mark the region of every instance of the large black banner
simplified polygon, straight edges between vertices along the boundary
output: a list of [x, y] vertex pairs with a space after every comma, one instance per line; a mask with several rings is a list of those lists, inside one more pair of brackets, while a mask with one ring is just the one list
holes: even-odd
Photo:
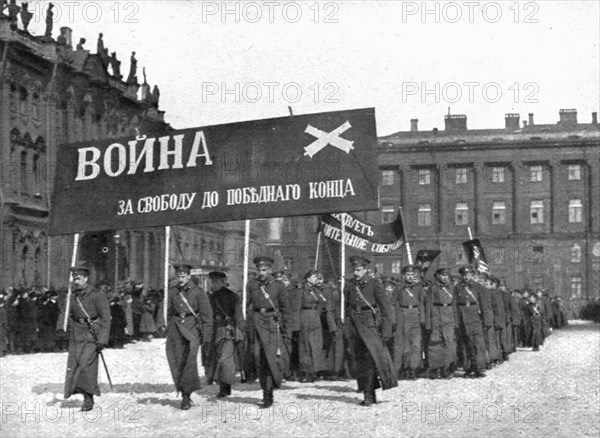
[[479, 239], [471, 239], [473, 240], [466, 241], [462, 243], [464, 249], [467, 255], [470, 264], [475, 266], [479, 272], [483, 273], [487, 273], [489, 270], [489, 266], [482, 246]]
[[98, 230], [199, 223], [326, 213], [333, 211], [373, 210], [378, 208], [377, 142], [374, 109], [364, 109], [286, 117], [181, 130], [162, 136], [113, 139], [60, 146], [57, 155], [57, 169], [50, 215], [50, 235]]

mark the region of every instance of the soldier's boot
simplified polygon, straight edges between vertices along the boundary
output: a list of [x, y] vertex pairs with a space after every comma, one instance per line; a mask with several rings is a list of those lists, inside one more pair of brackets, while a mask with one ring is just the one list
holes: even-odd
[[88, 393], [84, 393], [84, 401], [81, 407], [81, 411], [91, 411], [93, 408], [94, 403], [93, 396], [93, 395]]
[[364, 400], [360, 402], [360, 405], [363, 406], [367, 407], [373, 405], [375, 402], [375, 391], [365, 391], [364, 394]]
[[189, 410], [191, 407], [191, 401], [190, 394], [188, 393], [182, 393], [182, 400], [180, 408], [182, 410]]
[[409, 369], [408, 372], [408, 379], [411, 380], [415, 380], [417, 379], [416, 372], [414, 369]]
[[269, 408], [273, 405], [274, 399], [273, 394], [273, 390], [263, 390], [263, 399], [261, 403], [260, 404], [260, 408], [264, 409]]
[[449, 379], [452, 378], [453, 374], [453, 373], [450, 372], [447, 367], [442, 367], [441, 370], [441, 378], [445, 379]]
[[216, 396], [216, 397], [221, 398], [228, 397], [226, 396], [230, 395], [230, 387], [228, 391], [228, 387], [229, 385], [222, 383], [220, 385], [220, 389]]
[[475, 369], [474, 375], [473, 373], [474, 378], [481, 378], [486, 377], [486, 374], [482, 371], [477, 369], [476, 371]]

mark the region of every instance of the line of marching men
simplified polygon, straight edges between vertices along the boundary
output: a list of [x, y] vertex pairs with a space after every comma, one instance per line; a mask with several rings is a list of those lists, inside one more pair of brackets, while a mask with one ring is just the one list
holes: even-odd
[[[397, 387], [397, 379], [415, 379], [419, 371], [426, 370], [430, 378], [449, 378], [461, 367], [465, 377], [485, 377], [484, 371], [507, 360], [518, 345], [529, 345], [537, 351], [549, 332], [550, 308], [542, 297], [519, 297], [517, 293], [510, 294], [495, 278], [481, 274], [467, 266], [460, 268], [461, 279], [455, 282], [448, 269], [439, 269], [432, 284], [423, 283], [418, 268], [410, 265], [403, 268], [401, 281], [385, 278], [379, 281], [369, 271], [370, 261], [363, 257], [350, 257], [354, 276], [344, 284], [345, 318], [341, 318], [341, 290], [330, 284], [324, 284], [322, 274], [313, 270], [307, 272], [300, 284], [292, 285], [283, 273], [272, 274], [273, 259], [261, 256], [254, 259], [257, 273], [247, 284], [245, 318], [243, 312], [242, 297], [228, 288], [226, 273], [211, 271], [209, 294], [191, 280], [191, 265], [175, 265], [177, 284], [168, 290], [168, 317], [166, 323], [166, 354], [176, 390], [182, 395], [181, 409], [186, 410], [192, 407], [191, 395], [201, 387], [197, 359], [200, 350], [207, 381], [219, 385], [218, 398], [230, 396], [238, 371], [244, 383], [259, 380], [263, 393], [261, 408], [272, 407], [274, 390], [287, 378], [310, 382], [324, 372], [329, 379], [351, 377], [357, 379], [358, 391], [364, 394], [363, 407], [377, 403], [375, 390]], [[110, 311], [106, 295], [88, 285], [89, 269], [73, 267], [74, 285], [70, 308], [70, 337], [67, 380], [65, 384], [65, 399], [76, 392], [84, 395], [83, 411], [92, 409], [94, 395], [100, 395], [97, 379], [98, 356], [107, 342], [111, 324]], [[85, 335], [92, 329], [95, 336]]]

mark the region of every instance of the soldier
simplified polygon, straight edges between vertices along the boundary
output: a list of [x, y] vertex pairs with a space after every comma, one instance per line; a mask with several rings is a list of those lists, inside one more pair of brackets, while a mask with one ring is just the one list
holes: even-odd
[[325, 295], [330, 302], [333, 312], [333, 316], [335, 324], [338, 329], [330, 338], [330, 342], [327, 349], [325, 357], [325, 365], [328, 372], [326, 376], [326, 380], [346, 379], [345, 366], [345, 353], [344, 334], [341, 328], [342, 324], [341, 317], [341, 292], [338, 286], [332, 282], [324, 287]]
[[207, 379], [213, 380], [219, 384], [218, 398], [223, 398], [231, 395], [231, 386], [234, 382], [236, 371], [241, 370], [241, 353], [240, 349], [243, 338], [244, 317], [242, 311], [242, 303], [240, 297], [234, 292], [226, 287], [226, 273], [218, 271], [208, 273], [212, 292], [209, 298], [213, 313], [213, 325], [214, 337], [211, 344]]
[[324, 370], [323, 343], [323, 329], [321, 319], [322, 308], [326, 314], [326, 322], [329, 332], [334, 336], [337, 329], [334, 319], [330, 300], [323, 296], [322, 292], [318, 287], [318, 272], [315, 270], [309, 270], [304, 277], [305, 280], [299, 292], [300, 303], [299, 314], [300, 327], [299, 340], [299, 370], [304, 376], [301, 382], [312, 382], [316, 379], [316, 374]]
[[531, 347], [531, 319], [529, 314], [526, 309], [529, 302], [529, 290], [524, 289], [520, 300], [521, 318], [521, 343], [523, 347]]
[[397, 329], [401, 332], [402, 340], [401, 360], [402, 365], [400, 371], [405, 379], [413, 380], [417, 378], [417, 371], [422, 365], [422, 341], [421, 324], [425, 325], [424, 312], [424, 290], [418, 278], [419, 273], [417, 268], [411, 264], [402, 268], [402, 276], [403, 280], [397, 287], [397, 292], [395, 296], [396, 302], [393, 304], [398, 308]]
[[[70, 267], [73, 277], [73, 293], [69, 302], [68, 328], [70, 332], [69, 350], [67, 362], [67, 370], [64, 393], [64, 398], [68, 398], [73, 394], [82, 393], [85, 399], [80, 410], [89, 411], [93, 408], [94, 402], [93, 395], [100, 396], [100, 391], [98, 383], [98, 357], [101, 351], [108, 343], [111, 321], [109, 302], [105, 294], [101, 293], [88, 284], [89, 270], [84, 266]], [[58, 331], [64, 334], [63, 327], [66, 308], [61, 311], [57, 324]]]
[[298, 342], [300, 326], [299, 315], [299, 311], [300, 301], [296, 284], [292, 284], [291, 280], [288, 274], [283, 271], [277, 271], [272, 274], [275, 279], [283, 283], [285, 288], [285, 294], [289, 303], [288, 312], [289, 316], [287, 330], [290, 337], [283, 335], [283, 341], [286, 349], [289, 353], [289, 357], [284, 372], [284, 379], [294, 381], [298, 381], [299, 365]]
[[526, 307], [526, 311], [530, 317], [531, 323], [531, 333], [530, 337], [531, 341], [532, 351], [539, 351], [539, 347], [541, 343], [542, 320], [543, 316], [540, 310], [540, 304], [538, 300], [534, 294], [532, 294], [529, 299], [529, 302]]
[[448, 378], [452, 376], [448, 371], [451, 365], [457, 361], [455, 327], [457, 323], [455, 318], [454, 291], [449, 270], [448, 268], [441, 268], [436, 271], [435, 280], [427, 292], [425, 300], [425, 319], [426, 329], [429, 333], [428, 352], [428, 363], [430, 371], [430, 378]]
[[289, 322], [289, 303], [285, 291], [285, 285], [281, 282], [273, 279], [272, 272], [273, 259], [263, 256], [258, 256], [253, 261], [258, 271], [256, 279], [247, 285], [248, 313], [252, 313], [253, 323], [249, 336], [251, 340], [260, 383], [263, 391], [263, 400], [258, 405], [262, 408], [269, 408], [274, 403], [273, 394], [274, 388], [280, 388], [288, 359], [288, 354], [283, 343], [282, 335], [287, 333]]
[[486, 369], [490, 369], [497, 364], [500, 356], [499, 350], [497, 346], [496, 333], [494, 325], [494, 311], [497, 304], [496, 300], [492, 301], [492, 293], [485, 285], [485, 283], [488, 278], [488, 274], [475, 272], [474, 277], [474, 281], [479, 286], [481, 297], [480, 304], [482, 321], [483, 322], [484, 315], [489, 315], [489, 319], [487, 319], [483, 326], [485, 344], [487, 353], [486, 360]]
[[209, 343], [212, 337], [212, 330], [213, 318], [212, 309], [206, 292], [191, 281], [191, 266], [186, 264], [174, 265], [178, 284], [168, 290], [168, 323], [166, 335], [166, 353], [173, 380], [177, 390], [182, 394], [181, 410], [188, 410], [191, 406], [191, 393], [201, 387], [200, 377], [198, 373], [197, 358], [200, 344], [205, 345]]
[[391, 308], [382, 285], [379, 281], [367, 275], [367, 266], [371, 263], [365, 257], [353, 256], [350, 260], [354, 273], [354, 278], [345, 285], [344, 292], [346, 300], [346, 328], [348, 332], [349, 344], [354, 366], [354, 374], [357, 378], [358, 390], [364, 392], [364, 399], [360, 404], [364, 406], [370, 406], [376, 402], [375, 390], [380, 387], [385, 390], [398, 386], [394, 371], [394, 367], [388, 351], [384, 345], [389, 341], [392, 335], [392, 325]]
[[57, 303], [58, 294], [54, 291], [46, 292], [39, 308], [38, 315], [40, 350], [50, 352], [55, 351], [56, 347], [56, 330], [55, 330], [60, 312], [60, 309]]
[[[503, 364], [503, 359], [506, 355], [506, 347], [504, 341], [504, 334], [503, 334], [506, 316], [504, 308], [504, 302], [497, 288], [499, 282], [494, 276], [489, 276], [485, 279], [484, 286], [490, 294], [490, 301], [492, 306], [493, 316], [493, 325], [490, 330], [494, 330], [494, 334], [493, 338], [496, 355], [494, 359], [492, 359], [495, 364]], [[490, 357], [492, 354], [490, 351]]]
[[392, 323], [395, 329], [392, 334], [392, 338], [386, 343], [386, 347], [387, 347], [394, 364], [395, 377], [399, 375], [401, 364], [402, 366], [402, 353], [403, 349], [402, 338], [403, 330], [399, 329], [397, 322], [400, 318], [399, 314], [400, 310], [397, 305], [397, 300], [395, 296], [397, 292], [396, 287], [398, 283], [393, 277], [383, 277], [381, 280], [385, 293], [387, 299], [390, 304], [391, 317]]
[[520, 302], [521, 296], [519, 290], [514, 290], [511, 295], [510, 300], [510, 304], [512, 339], [512, 352], [515, 352], [517, 347], [521, 341], [521, 315]]
[[485, 377], [484, 371], [486, 364], [486, 352], [483, 331], [484, 322], [491, 324], [491, 315], [483, 311], [480, 305], [482, 298], [481, 287], [473, 281], [474, 269], [468, 266], [463, 266], [458, 270], [462, 277], [462, 281], [455, 286], [455, 302], [457, 307], [459, 334], [459, 348], [463, 348], [463, 368], [465, 371], [464, 377]]

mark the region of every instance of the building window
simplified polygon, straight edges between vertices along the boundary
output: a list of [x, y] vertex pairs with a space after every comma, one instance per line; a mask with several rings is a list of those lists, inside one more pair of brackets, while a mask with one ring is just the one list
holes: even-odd
[[532, 279], [532, 287], [535, 289], [543, 289], [544, 285], [544, 277], [542, 276], [533, 276]]
[[419, 204], [418, 209], [418, 226], [423, 227], [431, 226], [431, 204], [427, 203], [428, 204]]
[[383, 273], [384, 269], [383, 263], [379, 262], [375, 264], [375, 267], [377, 271], [377, 273], [380, 277]]
[[503, 167], [493, 167], [492, 170], [492, 182], [495, 183], [500, 183], [505, 182], [505, 168]]
[[582, 276], [578, 275], [576, 276], [572, 276], [571, 279], [571, 294], [572, 298], [581, 298], [582, 296]]
[[534, 246], [532, 247], [532, 251], [531, 258], [526, 259], [531, 263], [535, 264], [544, 262], [544, 250], [543, 246]]
[[382, 223], [386, 223], [393, 222], [395, 218], [395, 209], [394, 204], [383, 204], [382, 207]]
[[26, 116], [28, 115], [27, 106], [28, 92], [26, 88], [25, 87], [21, 87], [19, 91], [20, 103], [20, 109], [21, 115]]
[[577, 164], [573, 165], [569, 165], [568, 168], [568, 180], [572, 181], [577, 180], [581, 180], [581, 165]]
[[38, 169], [39, 155], [34, 155], [33, 158], [32, 168], [33, 178], [33, 194], [37, 196], [40, 196], [39, 189], [39, 179]]
[[582, 223], [582, 203], [581, 199], [569, 199], [569, 223]]
[[427, 185], [431, 184], [431, 170], [429, 169], [419, 169], [419, 184], [422, 185]]
[[28, 191], [27, 182], [27, 153], [23, 151], [20, 156], [20, 168], [21, 190], [22, 192], [26, 192]]
[[501, 224], [506, 224], [506, 205], [504, 201], [498, 201], [493, 203], [492, 214], [493, 215], [492, 222], [494, 225]]
[[468, 204], [466, 203], [456, 203], [455, 216], [455, 223], [457, 226], [466, 225], [468, 224]]
[[40, 100], [39, 95], [36, 91], [36, 93], [33, 93], [32, 104], [32, 117], [35, 121], [39, 120], [39, 104]]
[[391, 273], [394, 274], [400, 274], [401, 272], [401, 262], [399, 261], [394, 261], [391, 266]]
[[530, 182], [541, 182], [542, 180], [542, 167], [541, 165], [537, 165], [535, 166], [530, 166]]
[[571, 262], [574, 263], [581, 263], [582, 255], [582, 250], [580, 245], [576, 243], [572, 246], [571, 251]]
[[389, 186], [394, 185], [394, 181], [395, 171], [393, 170], [383, 170], [382, 173], [382, 185], [385, 186]]
[[468, 181], [468, 172], [467, 174], [468, 169], [466, 168], [456, 168], [455, 171], [455, 183], [458, 184], [466, 184]]
[[531, 201], [530, 208], [530, 224], [544, 224], [544, 206], [543, 201], [539, 200]]

